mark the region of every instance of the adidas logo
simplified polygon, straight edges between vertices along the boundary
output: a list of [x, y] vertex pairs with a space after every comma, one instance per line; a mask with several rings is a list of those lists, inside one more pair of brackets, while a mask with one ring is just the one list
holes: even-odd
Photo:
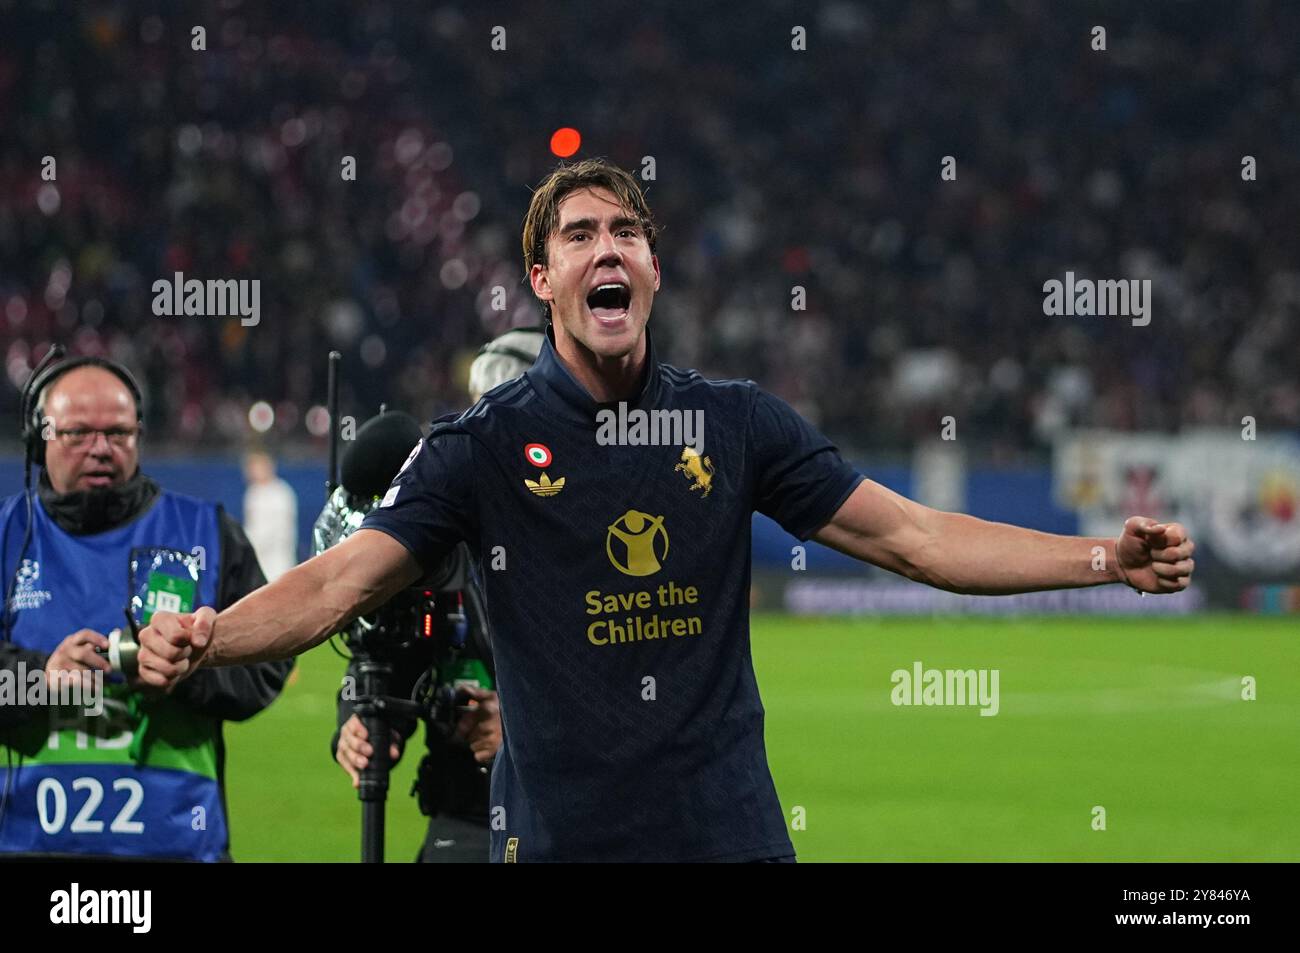
[[553, 483], [544, 471], [539, 481], [535, 481], [525, 478], [525, 483], [529, 490], [538, 496], [547, 497], [556, 495], [564, 488], [565, 478], [561, 477]]

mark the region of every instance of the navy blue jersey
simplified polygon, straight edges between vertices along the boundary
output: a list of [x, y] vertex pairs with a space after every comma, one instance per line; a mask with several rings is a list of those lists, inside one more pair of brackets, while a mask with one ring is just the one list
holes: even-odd
[[[595, 402], [557, 358], [550, 329], [538, 361], [525, 375], [495, 388], [456, 420], [437, 422], [362, 527], [384, 531], [402, 543], [426, 569], [433, 569], [459, 540], [469, 542], [484, 589], [493, 633], [505, 738], [492, 772], [492, 860], [647, 861], [747, 860], [794, 853], [765, 756], [762, 707], [751, 661], [749, 630], [751, 513], [758, 509], [804, 540], [823, 527], [863, 478], [844, 462], [833, 445], [784, 403], [749, 381], [712, 381], [656, 361], [652, 343], [640, 393], [625, 403], [621, 432], [602, 413], [619, 407]], [[649, 411], [679, 411], [676, 420], [702, 421], [704, 437]], [[661, 441], [686, 435], [688, 444]]]

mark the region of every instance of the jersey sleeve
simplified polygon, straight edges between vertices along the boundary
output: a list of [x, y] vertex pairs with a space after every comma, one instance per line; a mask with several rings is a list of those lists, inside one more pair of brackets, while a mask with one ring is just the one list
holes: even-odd
[[417, 444], [378, 506], [368, 514], [360, 528], [378, 530], [391, 536], [407, 548], [427, 574], [436, 571], [459, 542], [471, 540], [476, 534], [477, 507], [474, 493], [472, 437], [462, 432], [439, 432], [436, 427], [434, 432]]
[[748, 427], [748, 444], [751, 456], [754, 509], [771, 518], [800, 540], [807, 540], [831, 519], [851, 493], [865, 478], [843, 460], [835, 445], [782, 400], [756, 387]]

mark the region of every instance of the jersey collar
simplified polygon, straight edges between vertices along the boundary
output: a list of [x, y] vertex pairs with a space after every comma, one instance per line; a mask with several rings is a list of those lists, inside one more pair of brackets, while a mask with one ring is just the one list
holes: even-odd
[[[544, 341], [537, 361], [527, 373], [531, 383], [548, 405], [552, 406], [569, 419], [597, 428], [597, 412], [603, 409], [617, 409], [619, 401], [598, 403], [566, 368], [555, 350], [553, 326], [548, 323]], [[644, 331], [647, 344], [646, 366], [641, 384], [635, 395], [626, 399], [628, 409], [651, 409], [657, 404], [660, 394], [660, 368], [648, 325]]]

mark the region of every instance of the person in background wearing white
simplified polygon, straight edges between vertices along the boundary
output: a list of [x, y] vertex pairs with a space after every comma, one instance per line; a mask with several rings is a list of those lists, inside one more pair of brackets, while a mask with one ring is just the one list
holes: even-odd
[[275, 463], [269, 455], [259, 450], [247, 454], [244, 461], [244, 473], [247, 486], [244, 498], [244, 528], [268, 580], [273, 581], [297, 564], [297, 498], [291, 486], [276, 474]]

